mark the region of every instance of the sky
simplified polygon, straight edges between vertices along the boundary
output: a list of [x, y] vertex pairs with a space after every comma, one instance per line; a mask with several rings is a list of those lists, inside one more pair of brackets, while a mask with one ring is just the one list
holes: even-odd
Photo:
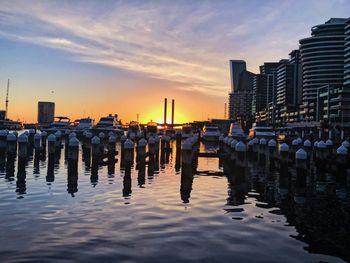
[[277, 61], [287, 57], [290, 51], [297, 48], [299, 39], [310, 36], [311, 27], [325, 22], [331, 17], [350, 17], [350, 0], [212, 0], [207, 0], [103, 1], [80, 0], [70, 1], [0, 0], [0, 108], [4, 108], [7, 82], [10, 78], [9, 110], [8, 117], [27, 122], [37, 122], [37, 101], [54, 101], [56, 105], [56, 116], [63, 115], [75, 119], [90, 116], [96, 120], [110, 113], [117, 113], [124, 122], [135, 120], [138, 113], [141, 122], [163, 120], [163, 98], [168, 97], [168, 120], [170, 120], [170, 101], [175, 98], [175, 123], [212, 118], [223, 118], [230, 88], [229, 59], [244, 59], [249, 70], [257, 74], [259, 65], [267, 61]]

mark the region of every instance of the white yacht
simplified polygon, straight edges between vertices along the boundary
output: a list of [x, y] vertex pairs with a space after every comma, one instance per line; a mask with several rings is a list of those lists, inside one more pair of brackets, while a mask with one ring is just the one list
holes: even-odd
[[250, 129], [249, 134], [249, 138], [253, 138], [255, 137], [261, 139], [259, 138], [272, 139], [276, 139], [276, 135], [277, 136], [272, 127], [264, 123], [253, 123], [253, 127]]
[[115, 115], [109, 114], [108, 116], [100, 118], [99, 122], [95, 125], [90, 128], [90, 129], [94, 134], [98, 134], [101, 132], [105, 133], [107, 135], [111, 132], [113, 132], [115, 135], [120, 136], [124, 134], [124, 131], [123, 131], [119, 121], [118, 119], [118, 115], [116, 113]]
[[59, 116], [55, 117], [55, 118], [54, 122], [51, 123], [49, 127], [42, 129], [42, 131], [46, 131], [48, 133], [54, 133], [58, 131], [64, 132], [73, 128], [73, 126], [68, 117]]
[[229, 133], [229, 137], [230, 137], [239, 141], [245, 141], [247, 140], [247, 136], [244, 132], [240, 124], [238, 123], [231, 123]]
[[23, 125], [22, 123], [18, 121], [14, 121], [9, 119], [1, 119], [0, 122], [0, 130], [5, 130], [3, 129], [12, 130], [21, 130], [23, 129]]
[[218, 127], [215, 125], [205, 125], [203, 128], [202, 137], [203, 141], [219, 141], [219, 138], [221, 134]]
[[94, 120], [89, 117], [87, 118], [83, 118], [76, 121], [77, 123], [77, 125], [75, 127], [75, 131], [76, 133], [80, 133], [84, 132], [84, 131], [89, 129], [93, 126]]

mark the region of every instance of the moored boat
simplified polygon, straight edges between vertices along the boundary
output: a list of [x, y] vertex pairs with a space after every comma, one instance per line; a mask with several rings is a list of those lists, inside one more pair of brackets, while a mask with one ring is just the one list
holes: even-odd
[[41, 129], [42, 131], [46, 131], [48, 133], [54, 133], [58, 131], [65, 132], [66, 130], [70, 130], [74, 127], [70, 121], [71, 120], [67, 117], [61, 116], [57, 116], [53, 122], [47, 127]]
[[252, 128], [250, 129], [249, 133], [249, 137], [250, 139], [255, 137], [261, 139], [261, 138], [270, 139], [276, 139], [276, 134], [273, 129], [272, 127], [265, 123], [254, 123]]
[[0, 130], [21, 130], [23, 129], [23, 125], [22, 123], [18, 121], [14, 121], [9, 119], [2, 119], [4, 120], [0, 120]]
[[98, 134], [102, 132], [105, 133], [106, 136], [108, 136], [111, 132], [117, 136], [121, 137], [124, 133], [124, 132], [120, 123], [118, 119], [118, 115], [116, 113], [115, 115], [109, 114], [108, 116], [100, 118], [99, 122], [95, 125], [90, 128], [90, 130], [92, 133], [97, 135]]
[[229, 137], [230, 137], [239, 141], [245, 141], [247, 140], [247, 136], [244, 132], [240, 124], [238, 123], [231, 123], [229, 133]]
[[165, 129], [165, 136], [169, 136], [171, 139], [175, 139], [176, 132], [174, 128], [170, 127], [169, 127]]
[[76, 121], [77, 124], [76, 124], [74, 129], [77, 134], [80, 134], [89, 129], [93, 126], [94, 120], [89, 117], [85, 118], [84, 118], [77, 120]]
[[219, 138], [221, 134], [219, 130], [218, 126], [214, 125], [210, 124], [212, 125], [205, 125], [203, 128], [202, 137], [203, 141], [215, 141], [213, 142], [219, 141]]
[[182, 126], [181, 135], [182, 138], [185, 139], [186, 139], [193, 136], [193, 130], [191, 125], [187, 124], [186, 124]]

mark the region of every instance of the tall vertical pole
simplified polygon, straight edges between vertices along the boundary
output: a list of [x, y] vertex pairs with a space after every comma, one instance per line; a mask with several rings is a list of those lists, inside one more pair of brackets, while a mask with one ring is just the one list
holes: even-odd
[[165, 128], [167, 120], [167, 98], [165, 98], [164, 101], [164, 128]]
[[224, 119], [227, 119], [227, 105], [225, 102], [224, 107]]
[[9, 89], [9, 81], [11, 80], [8, 79], [7, 87], [7, 91], [5, 105], [6, 105], [5, 114], [5, 119], [7, 119], [8, 113], [8, 105], [9, 99], [8, 101]]
[[174, 125], [174, 113], [175, 105], [175, 101], [176, 100], [172, 99], [172, 113], [171, 122], [172, 128]]

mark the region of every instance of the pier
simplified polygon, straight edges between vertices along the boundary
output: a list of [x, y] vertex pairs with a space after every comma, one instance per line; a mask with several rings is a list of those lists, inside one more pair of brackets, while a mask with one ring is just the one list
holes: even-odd
[[[340, 143], [335, 143], [330, 139], [323, 141], [321, 137], [313, 142], [307, 139], [296, 138], [289, 144], [282, 141], [278, 142], [274, 139], [254, 138], [246, 142], [239, 141], [229, 137], [220, 136], [217, 149], [209, 151], [200, 151], [198, 136], [193, 136], [186, 139], [181, 139], [181, 134], [177, 133], [173, 143], [176, 143], [176, 152], [189, 160], [183, 161], [179, 168], [185, 164], [192, 165], [199, 158], [217, 158], [226, 162], [230, 165], [238, 165], [243, 168], [247, 166], [247, 162], [255, 162], [270, 169], [282, 169], [282, 166], [297, 167], [303, 157], [308, 168], [312, 165], [325, 169], [342, 177], [347, 178], [349, 171], [348, 161], [350, 160], [349, 149], [349, 143], [346, 139]], [[84, 161], [105, 165], [117, 162], [115, 158], [119, 153], [116, 149], [118, 138], [113, 134], [106, 136], [102, 133], [95, 137], [89, 132], [84, 132], [79, 138], [75, 132], [68, 131], [63, 133], [57, 132], [48, 136], [46, 132], [39, 133], [34, 130], [25, 131], [19, 135], [15, 132], [10, 132], [3, 130], [0, 133], [0, 158], [12, 159], [17, 157], [24, 160], [34, 153], [41, 160], [56, 158], [64, 148], [66, 159], [72, 162], [78, 162], [77, 156], [81, 148]], [[148, 140], [144, 138], [132, 140], [123, 135], [119, 139], [121, 146], [121, 161], [126, 167], [134, 164], [136, 154], [136, 162], [146, 163], [146, 158], [160, 158], [161, 162], [165, 162], [168, 155], [172, 150], [171, 138], [165, 135], [161, 136], [156, 135], [148, 138]]]

